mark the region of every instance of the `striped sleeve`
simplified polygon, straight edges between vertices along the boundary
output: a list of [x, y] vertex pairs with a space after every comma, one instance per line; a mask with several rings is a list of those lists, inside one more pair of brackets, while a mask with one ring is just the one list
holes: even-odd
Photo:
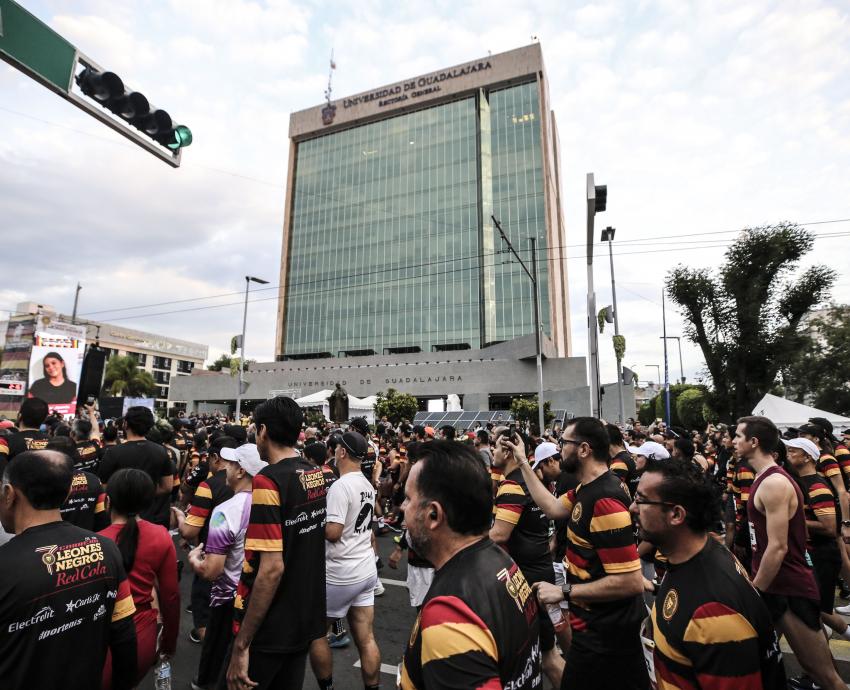
[[574, 489], [570, 489], [570, 490], [558, 497], [558, 500], [568, 513], [572, 512], [576, 499], [576, 494]]
[[186, 523], [194, 527], [202, 528], [210, 515], [213, 507], [212, 493], [209, 485], [206, 481], [202, 481], [197, 488], [191, 502], [186, 519]]
[[640, 569], [640, 563], [634, 538], [631, 517], [626, 507], [622, 502], [614, 498], [601, 498], [595, 502], [593, 515], [590, 522], [590, 539], [607, 575], [632, 572]]
[[812, 510], [817, 517], [836, 517], [836, 513], [834, 497], [832, 490], [823, 483], [818, 481], [812, 483], [808, 490], [808, 494], [809, 504]]
[[529, 499], [526, 495], [521, 485], [514, 481], [505, 479], [499, 485], [495, 501], [495, 506], [496, 510], [495, 515], [496, 519], [515, 525], [517, 524]]
[[843, 445], [838, 445], [835, 450], [835, 456], [844, 477], [845, 482], [845, 486], [850, 486], [850, 451]]
[[618, 457], [612, 460], [609, 468], [623, 483], [628, 479], [628, 467], [624, 461]]
[[116, 599], [111, 618], [111, 622], [114, 623], [134, 614], [135, 608], [129, 584], [129, 580], [125, 578], [120, 581], [117, 592]]
[[250, 517], [246, 533], [245, 550], [260, 552], [283, 552], [283, 540], [280, 508], [281, 504], [281, 497], [277, 484], [270, 478], [262, 474], [258, 474], [254, 478], [252, 484], [252, 501]]
[[750, 622], [742, 614], [719, 602], [707, 602], [696, 609], [684, 632], [683, 639], [684, 652], [690, 661], [701, 690], [759, 690], [763, 687], [758, 635]]
[[840, 475], [841, 471], [837, 461], [832, 455], [826, 453], [821, 455], [819, 460], [817, 462], [817, 471], [821, 474], [828, 478]]
[[501, 690], [502, 686], [499, 676], [497, 646], [493, 635], [485, 623], [460, 598], [450, 596], [432, 598], [423, 608], [420, 625], [422, 678], [426, 688], [475, 688], [489, 690]]

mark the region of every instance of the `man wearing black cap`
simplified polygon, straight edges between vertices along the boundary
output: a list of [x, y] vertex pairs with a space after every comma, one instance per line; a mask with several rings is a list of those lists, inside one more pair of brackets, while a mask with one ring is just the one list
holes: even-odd
[[[377, 573], [371, 541], [371, 526], [376, 494], [374, 487], [362, 474], [361, 463], [367, 452], [367, 443], [359, 433], [348, 431], [341, 436], [335, 450], [335, 456], [340, 475], [327, 494], [327, 520], [325, 528], [326, 548], [327, 609], [328, 627], [334, 620], [347, 616], [360, 656], [363, 681], [366, 688], [377, 688], [380, 675], [380, 654], [373, 632], [374, 608], [374, 592], [377, 581]], [[333, 686], [332, 676], [333, 664], [330, 649], [323, 637], [311, 650], [311, 660], [320, 688], [324, 690]]]
[[105, 454], [99, 468], [99, 475], [105, 489], [112, 475], [120, 469], [135, 468], [145, 471], [152, 479], [156, 488], [155, 498], [150, 508], [139, 514], [144, 519], [169, 529], [170, 523], [170, 506], [169, 499], [173, 486], [173, 471], [167, 451], [163, 446], [147, 440], [146, 436], [155, 423], [152, 411], [140, 405], [128, 408], [123, 421], [126, 443], [110, 447]]

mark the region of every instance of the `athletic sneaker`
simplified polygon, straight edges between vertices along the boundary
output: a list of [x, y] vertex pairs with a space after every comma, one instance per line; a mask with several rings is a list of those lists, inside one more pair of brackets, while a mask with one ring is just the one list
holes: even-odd
[[327, 635], [328, 643], [331, 648], [342, 648], [347, 647], [351, 642], [351, 638], [346, 631], [339, 635], [334, 635], [332, 632]]
[[789, 687], [795, 690], [821, 690], [821, 686], [814, 682], [811, 678], [804, 674], [803, 675], [791, 678], [788, 681]]
[[836, 613], [843, 615], [850, 615], [850, 605], [846, 605], [844, 606], [839, 606], [834, 609]]
[[196, 644], [199, 644], [203, 641], [198, 632], [197, 629], [192, 628], [188, 633], [188, 637], [190, 641]]
[[378, 578], [374, 591], [374, 597], [378, 597], [382, 596], [385, 592], [385, 587], [382, 582]]

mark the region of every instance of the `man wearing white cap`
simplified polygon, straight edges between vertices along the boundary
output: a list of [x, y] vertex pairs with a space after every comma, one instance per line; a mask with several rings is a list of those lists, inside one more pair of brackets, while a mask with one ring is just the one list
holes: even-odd
[[[815, 470], [821, 452], [811, 440], [804, 438], [783, 440], [787, 450], [787, 456], [793, 475], [803, 494], [807, 534], [807, 551], [812, 561], [814, 574], [821, 596], [821, 620], [845, 639], [850, 639], [850, 629], [845, 621], [833, 612], [835, 589], [841, 567], [841, 558], [836, 538], [837, 532], [838, 499], [830, 482]], [[850, 606], [847, 610], [835, 609], [840, 613], [850, 613]]]
[[244, 558], [244, 544], [251, 511], [253, 478], [267, 463], [261, 460], [256, 444], [246, 444], [236, 448], [222, 447], [219, 453], [226, 473], [227, 486], [233, 491], [233, 497], [215, 507], [210, 520], [206, 544], [201, 543], [189, 552], [189, 564], [199, 576], [213, 582], [210, 597], [210, 617], [202, 648], [197, 677], [191, 682], [194, 689], [212, 686], [218, 679], [223, 661], [232, 637], [233, 606]]

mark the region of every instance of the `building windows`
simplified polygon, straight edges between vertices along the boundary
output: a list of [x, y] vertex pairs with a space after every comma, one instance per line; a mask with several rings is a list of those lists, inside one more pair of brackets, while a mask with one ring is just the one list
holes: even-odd
[[135, 359], [138, 366], [143, 368], [145, 366], [147, 359], [147, 354], [143, 353], [128, 352], [128, 356], [130, 356]]
[[170, 373], [163, 371], [158, 371], [154, 370], [153, 375], [154, 381], [159, 384], [170, 384]]
[[178, 360], [177, 368], [177, 372], [181, 374], [190, 374], [195, 366], [194, 362], [182, 360]]
[[171, 369], [171, 359], [166, 357], [154, 356], [153, 361], [153, 369]]

